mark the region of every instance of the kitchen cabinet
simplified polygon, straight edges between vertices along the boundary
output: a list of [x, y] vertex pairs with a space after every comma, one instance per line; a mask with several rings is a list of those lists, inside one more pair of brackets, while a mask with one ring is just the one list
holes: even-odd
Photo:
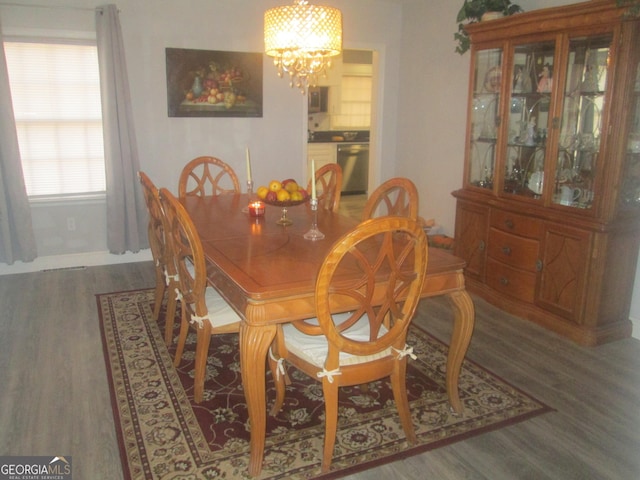
[[307, 156], [309, 173], [311, 170], [311, 159], [314, 159], [316, 170], [328, 163], [337, 163], [337, 151], [335, 143], [307, 143]]
[[613, 0], [594, 0], [580, 4], [543, 9], [467, 26], [472, 44], [463, 187], [456, 191], [456, 254], [468, 261], [465, 274], [468, 288], [501, 308], [531, 320], [581, 344], [594, 345], [630, 336], [632, 324], [628, 318], [640, 239], [640, 20], [625, 17]]
[[465, 276], [480, 281], [484, 278], [485, 264], [485, 256], [486, 246], [488, 242], [488, 219], [490, 209], [486, 205], [460, 200], [457, 202], [455, 231], [456, 233], [456, 254], [466, 260]]

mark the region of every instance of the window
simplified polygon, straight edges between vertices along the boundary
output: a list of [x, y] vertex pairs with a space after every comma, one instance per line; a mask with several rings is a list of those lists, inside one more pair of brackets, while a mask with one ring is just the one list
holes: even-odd
[[97, 47], [93, 44], [16, 41], [5, 41], [4, 43], [19, 144], [27, 193], [30, 197], [47, 196], [65, 196], [101, 192], [105, 191], [105, 173]]
[[343, 128], [361, 128], [365, 129], [370, 128], [371, 120], [372, 76], [347, 75], [343, 75], [341, 81], [339, 108], [341, 111], [332, 118], [332, 126]]
[[342, 77], [342, 92], [341, 113], [346, 116], [350, 117], [350, 126], [355, 126], [370, 127], [372, 87], [372, 76], [350, 76], [346, 75]]

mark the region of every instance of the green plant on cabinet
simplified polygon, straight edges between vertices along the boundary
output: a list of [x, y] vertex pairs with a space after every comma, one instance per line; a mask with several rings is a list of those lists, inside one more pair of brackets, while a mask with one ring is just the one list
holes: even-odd
[[[458, 23], [458, 30], [454, 34], [454, 38], [458, 43], [455, 51], [462, 55], [470, 48], [470, 40], [464, 28], [465, 25], [481, 21], [484, 14], [488, 12], [498, 12], [506, 16], [512, 15], [523, 11], [519, 5], [513, 3], [509, 0], [465, 0], [457, 15], [456, 20]], [[620, 1], [630, 1], [628, 0], [617, 0]]]

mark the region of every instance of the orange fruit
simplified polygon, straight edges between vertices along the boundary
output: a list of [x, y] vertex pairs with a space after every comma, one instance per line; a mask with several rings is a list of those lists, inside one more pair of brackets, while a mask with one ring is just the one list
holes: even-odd
[[291, 197], [290, 198], [290, 193], [286, 190], [285, 189], [281, 189], [276, 192], [278, 201], [282, 202], [287, 201], [289, 201]]
[[282, 185], [280, 181], [276, 180], [272, 180], [269, 184], [269, 190], [276, 192], [280, 191], [282, 189]]
[[269, 188], [265, 186], [260, 186], [257, 191], [256, 193], [259, 198], [263, 200], [265, 199], [268, 192], [269, 192]]

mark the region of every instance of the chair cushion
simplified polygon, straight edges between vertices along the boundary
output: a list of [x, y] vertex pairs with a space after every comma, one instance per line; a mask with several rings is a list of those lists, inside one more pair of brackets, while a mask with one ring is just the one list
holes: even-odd
[[[328, 342], [325, 335], [308, 335], [301, 332], [291, 324], [285, 324], [283, 328], [285, 343], [289, 352], [318, 367], [323, 369], [328, 352]], [[342, 333], [343, 335], [353, 340], [365, 342], [369, 341], [369, 322], [367, 317], [364, 316], [350, 328]], [[341, 366], [358, 364], [367, 362], [388, 356], [392, 354], [391, 348], [388, 348], [376, 354], [365, 356], [359, 356], [341, 352], [339, 358]], [[339, 323], [348, 317], [349, 313], [334, 315], [335, 323]], [[314, 318], [305, 321], [308, 323], [317, 325], [318, 321]], [[380, 336], [387, 332], [385, 327], [381, 325]]]
[[220, 294], [212, 287], [208, 286], [205, 292], [205, 299], [211, 325], [215, 328], [228, 325], [240, 321], [240, 317]]

